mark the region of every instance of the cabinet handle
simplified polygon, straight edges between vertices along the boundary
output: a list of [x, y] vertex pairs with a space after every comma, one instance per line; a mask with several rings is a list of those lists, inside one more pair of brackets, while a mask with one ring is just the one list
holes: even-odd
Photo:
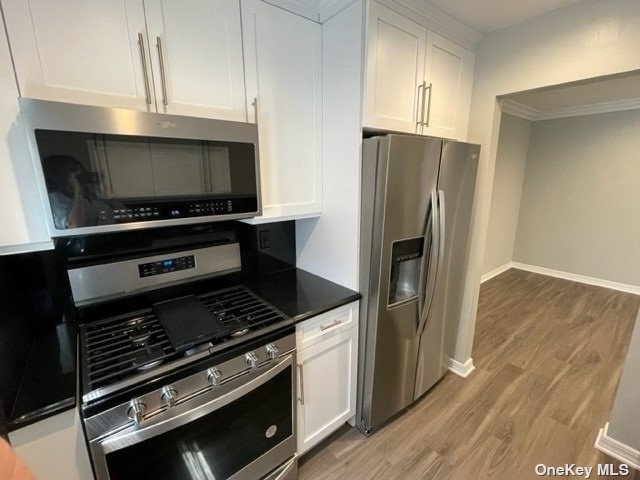
[[299, 374], [299, 378], [300, 394], [298, 397], [298, 401], [299, 401], [301, 405], [304, 405], [304, 390], [303, 371], [303, 367], [301, 364], [297, 364], [297, 366]]
[[427, 115], [426, 122], [424, 119], [424, 100], [423, 100], [422, 123], [425, 127], [429, 127], [430, 115], [431, 104], [432, 90], [432, 83], [428, 83], [430, 84], [425, 88], [425, 96], [428, 89], [429, 93], [427, 105]]
[[145, 49], [144, 44], [144, 37], [142, 33], [138, 33], [138, 43], [141, 57], [143, 72], [144, 81], [145, 97], [146, 103], [151, 106], [151, 97], [150, 90], [149, 79]]
[[416, 117], [416, 133], [419, 133], [418, 128], [422, 123], [422, 113], [424, 109], [424, 91], [421, 96], [421, 89], [424, 89], [426, 86], [426, 82], [423, 81], [421, 85], [420, 83], [417, 88], [417, 94]]
[[320, 326], [320, 330], [323, 331], [329, 329], [338, 325], [342, 323], [344, 321], [340, 320], [334, 320], [334, 321], [328, 324], [325, 324]]
[[164, 106], [168, 105], [165, 70], [164, 59], [161, 37], [158, 36], [156, 45], [158, 53], [159, 61], [159, 66], [161, 83], [162, 95], [162, 101]]
[[256, 96], [251, 104], [254, 108], [255, 124], [258, 125], [258, 99]]

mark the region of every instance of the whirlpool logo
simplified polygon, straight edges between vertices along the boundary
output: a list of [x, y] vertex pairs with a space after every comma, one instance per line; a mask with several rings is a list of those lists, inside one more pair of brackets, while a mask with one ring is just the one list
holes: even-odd
[[157, 124], [158, 127], [166, 129], [167, 128], [175, 128], [177, 127], [176, 123], [169, 121], [158, 121]]

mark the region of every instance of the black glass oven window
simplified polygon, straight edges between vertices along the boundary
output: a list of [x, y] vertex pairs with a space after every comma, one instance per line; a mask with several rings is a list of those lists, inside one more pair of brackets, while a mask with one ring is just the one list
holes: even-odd
[[[292, 435], [292, 369], [288, 368], [269, 381], [238, 400], [214, 412], [164, 434], [106, 455], [106, 460], [111, 480], [138, 480], [146, 478], [157, 480], [196, 480], [213, 478], [220, 480], [227, 478], [287, 438]], [[277, 429], [273, 436], [267, 437], [267, 431], [274, 424]]]
[[56, 228], [62, 229], [181, 217], [235, 213], [245, 207], [255, 207], [256, 191], [255, 151], [252, 143], [241, 143], [98, 134], [45, 130], [36, 130], [35, 134], [49, 198]]

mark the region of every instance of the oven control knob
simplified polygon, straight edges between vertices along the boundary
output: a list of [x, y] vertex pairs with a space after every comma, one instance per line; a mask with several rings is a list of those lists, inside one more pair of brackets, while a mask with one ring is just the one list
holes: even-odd
[[222, 373], [219, 369], [215, 368], [209, 368], [207, 371], [207, 379], [209, 383], [213, 386], [215, 386], [219, 385], [221, 377], [222, 377]]
[[176, 403], [178, 397], [178, 393], [175, 389], [170, 386], [164, 386], [162, 389], [161, 397], [165, 404], [169, 407], [174, 407]]
[[266, 347], [266, 351], [269, 358], [272, 359], [277, 359], [279, 356], [279, 351], [278, 347], [274, 344], [268, 344]]
[[142, 422], [145, 413], [147, 409], [146, 405], [138, 400], [137, 399], [133, 399], [130, 404], [130, 406], [127, 412], [128, 417], [134, 420], [135, 424], [138, 425]]
[[253, 352], [250, 352], [245, 355], [247, 365], [252, 368], [256, 368], [258, 365], [258, 359], [257, 355]]

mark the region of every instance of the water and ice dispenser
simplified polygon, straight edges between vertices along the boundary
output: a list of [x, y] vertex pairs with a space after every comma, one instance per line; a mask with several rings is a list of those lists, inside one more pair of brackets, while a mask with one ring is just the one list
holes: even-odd
[[392, 243], [392, 256], [389, 289], [388, 307], [417, 297], [421, 280], [421, 268], [423, 263], [424, 243], [424, 236], [415, 238], [396, 241]]

